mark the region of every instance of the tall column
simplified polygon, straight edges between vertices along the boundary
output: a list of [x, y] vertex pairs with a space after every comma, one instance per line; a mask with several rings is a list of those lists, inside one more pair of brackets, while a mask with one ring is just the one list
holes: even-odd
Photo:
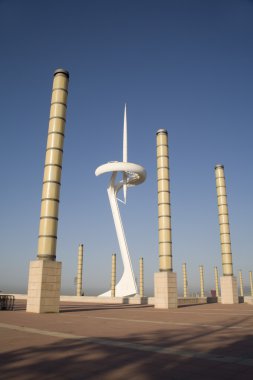
[[54, 74], [50, 112], [48, 133], [44, 171], [41, 206], [37, 260], [30, 263], [28, 294], [27, 311], [38, 313], [59, 311], [59, 305], [61, 274], [61, 263], [55, 261], [56, 257], [56, 249], [59, 201], [61, 180], [62, 161], [67, 102], [69, 74], [66, 70], [58, 69]]
[[242, 276], [242, 272], [240, 269], [239, 273], [239, 277], [240, 291], [240, 296], [243, 297], [244, 295], [243, 280]]
[[69, 75], [67, 71], [61, 69], [55, 70], [54, 77], [49, 122], [48, 137], [47, 141], [45, 162], [41, 204], [41, 209], [38, 244], [38, 259], [43, 260], [55, 260], [56, 256], [57, 226], [58, 228], [58, 214], [60, 191], [61, 182], [62, 162], [65, 124], [66, 120], [67, 99]]
[[144, 297], [144, 264], [142, 256], [139, 260], [139, 289], [140, 297]]
[[203, 265], [201, 265], [199, 266], [200, 276], [200, 297], [203, 297], [201, 298], [205, 297], [204, 290], [204, 269]]
[[83, 265], [83, 244], [79, 244], [78, 251], [78, 259], [77, 276], [77, 282], [76, 295], [78, 296], [82, 296], [82, 283]]
[[188, 288], [187, 273], [186, 263], [184, 263], [182, 264], [183, 280], [183, 290], [184, 298], [187, 298], [188, 296]]
[[157, 131], [157, 171], [158, 193], [158, 218], [159, 240], [159, 271], [173, 271], [172, 260], [172, 248], [171, 225], [170, 183], [169, 172], [168, 138], [167, 130], [162, 129]]
[[217, 266], [214, 267], [215, 273], [215, 281], [216, 295], [217, 299], [219, 296], [219, 283], [218, 270]]
[[156, 135], [157, 149], [157, 172], [158, 194], [158, 217], [159, 239], [159, 273], [155, 273], [155, 308], [173, 308], [177, 307], [177, 290], [176, 273], [173, 272], [172, 259], [172, 249], [171, 226], [170, 192], [169, 162], [168, 147], [168, 135], [167, 130], [163, 129], [158, 130]]
[[253, 284], [252, 271], [249, 271], [250, 285], [251, 291], [251, 295], [253, 298]]
[[224, 166], [219, 164], [215, 166], [216, 186], [218, 206], [219, 221], [220, 231], [220, 237], [222, 260], [223, 275], [220, 280], [221, 280], [221, 302], [224, 304], [229, 304], [238, 303], [238, 294], [237, 283], [236, 279], [233, 275], [232, 255], [231, 246], [230, 233], [229, 222], [228, 209], [226, 187], [224, 171]]
[[112, 254], [112, 262], [111, 279], [111, 297], [115, 297], [116, 278], [116, 254]]

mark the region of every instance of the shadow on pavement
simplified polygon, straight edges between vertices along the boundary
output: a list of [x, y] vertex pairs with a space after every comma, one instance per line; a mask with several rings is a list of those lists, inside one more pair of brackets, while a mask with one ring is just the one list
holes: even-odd
[[[253, 378], [253, 335], [248, 333], [236, 341], [232, 330], [230, 336], [223, 330], [244, 322], [249, 318], [245, 318], [230, 324], [224, 321], [225, 328], [219, 328], [208, 331], [203, 327], [199, 327], [197, 332], [193, 334], [184, 329], [168, 330], [164, 329], [142, 334], [131, 334], [124, 338], [118, 338], [60, 339], [53, 343], [40, 345], [32, 345], [23, 348], [2, 353], [0, 358], [1, 380], [63, 379], [70, 380], [82, 379], [101, 380], [106, 379], [111, 380], [116, 379], [151, 380], [156, 379], [181, 380], [194, 379], [192, 380], [237, 379], [244, 380]], [[200, 344], [203, 337], [208, 339], [209, 347], [214, 347], [208, 350]], [[177, 349], [174, 353], [166, 352], [167, 349]]]

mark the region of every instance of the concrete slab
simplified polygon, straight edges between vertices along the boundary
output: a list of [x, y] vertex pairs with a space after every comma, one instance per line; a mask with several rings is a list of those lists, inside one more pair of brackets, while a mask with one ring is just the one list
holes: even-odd
[[32, 379], [36, 378], [51, 379], [159, 379], [233, 379], [239, 376], [241, 380], [253, 378], [253, 306], [246, 304], [227, 305], [215, 304], [207, 304], [168, 310], [158, 310], [148, 305], [91, 304], [60, 302], [60, 314], [33, 314], [25, 312], [25, 300], [16, 302], [14, 311], [0, 311], [0, 319], [1, 353], [0, 357], [1, 379]]

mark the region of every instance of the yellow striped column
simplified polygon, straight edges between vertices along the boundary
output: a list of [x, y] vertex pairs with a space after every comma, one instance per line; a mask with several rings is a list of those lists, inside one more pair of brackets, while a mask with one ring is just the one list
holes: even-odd
[[140, 297], [144, 297], [144, 262], [142, 256], [139, 260], [139, 287]]
[[224, 171], [224, 165], [216, 165], [215, 168], [216, 182], [216, 186], [218, 206], [218, 210], [220, 231], [220, 240], [221, 246], [222, 260], [223, 276], [233, 276], [232, 254], [231, 247], [230, 233], [229, 222], [228, 208], [227, 199], [225, 178]]
[[253, 284], [252, 271], [249, 271], [250, 286], [251, 290], [251, 295], [253, 298]]
[[220, 164], [215, 165], [216, 189], [217, 193], [218, 211], [219, 219], [220, 235], [220, 239], [222, 259], [222, 265], [223, 275], [220, 279], [221, 287], [221, 302], [224, 304], [231, 304], [238, 303], [238, 297], [237, 280], [233, 275], [232, 252], [231, 247], [230, 232], [229, 221], [228, 208], [226, 186], [224, 171], [224, 166]]
[[214, 267], [215, 275], [215, 283], [216, 293], [216, 297], [219, 297], [219, 283], [218, 270], [217, 266]]
[[116, 254], [112, 254], [112, 262], [111, 279], [111, 297], [115, 297], [116, 278]]
[[204, 269], [203, 265], [201, 265], [199, 266], [200, 276], [200, 296], [201, 298], [205, 297], [204, 290]]
[[66, 117], [66, 107], [68, 91], [69, 73], [65, 70], [61, 69], [57, 69], [54, 74], [51, 102], [48, 133], [44, 171], [41, 205], [38, 245], [37, 260], [30, 262], [26, 312], [39, 313], [59, 312], [60, 293], [61, 285], [61, 262], [56, 261], [56, 249], [58, 218], [59, 203], [61, 179], [64, 132]]
[[187, 298], [188, 296], [188, 288], [187, 273], [186, 263], [184, 263], [182, 264], [183, 280], [183, 290], [184, 298]]
[[78, 251], [78, 260], [77, 277], [77, 284], [76, 295], [78, 296], [82, 296], [82, 284], [83, 266], [83, 244], [79, 244]]
[[43, 184], [41, 204], [41, 209], [38, 244], [38, 259], [43, 260], [55, 260], [56, 256], [57, 228], [58, 226], [58, 215], [59, 203], [61, 180], [64, 133], [66, 118], [67, 99], [68, 91], [69, 73], [65, 70], [59, 69], [54, 72], [54, 76], [50, 111], [48, 135], [46, 150]]
[[169, 164], [168, 143], [168, 132], [164, 129], [159, 129], [156, 135], [157, 143], [157, 171], [158, 193], [158, 218], [159, 240], [159, 271], [173, 271], [172, 260], [172, 247], [171, 224], [171, 215], [170, 192]]
[[159, 234], [158, 238], [159, 242], [159, 272], [155, 273], [154, 279], [155, 285], [154, 289], [155, 291], [155, 308], [161, 308], [165, 309], [172, 308], [176, 308], [178, 303], [177, 296], [177, 286], [176, 273], [173, 272], [172, 257], [172, 247], [171, 224], [170, 190], [169, 162], [168, 141], [168, 134], [166, 129], [159, 129], [156, 134], [157, 158], [157, 177], [158, 199], [158, 224]]

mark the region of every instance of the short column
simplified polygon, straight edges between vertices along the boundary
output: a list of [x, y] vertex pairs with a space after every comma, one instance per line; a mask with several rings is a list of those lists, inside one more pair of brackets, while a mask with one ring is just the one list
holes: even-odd
[[240, 296], [243, 297], [244, 297], [244, 290], [243, 283], [242, 272], [240, 269], [239, 273], [239, 277], [240, 291]]
[[201, 298], [205, 297], [204, 288], [204, 269], [203, 265], [201, 265], [199, 266], [200, 276], [200, 296]]
[[253, 298], [253, 284], [252, 271], [249, 271], [250, 286], [251, 291], [251, 295]]
[[219, 295], [219, 283], [218, 270], [217, 266], [214, 267], [215, 275], [215, 282], [216, 296], [218, 299]]
[[144, 264], [142, 256], [139, 260], [139, 289], [140, 297], [144, 297]]
[[79, 244], [78, 251], [78, 258], [77, 275], [77, 280], [76, 295], [78, 296], [82, 296], [83, 276], [83, 244]]
[[188, 296], [188, 287], [187, 272], [186, 263], [184, 263], [182, 264], [183, 280], [183, 294], [184, 298], [187, 298]]
[[112, 262], [111, 279], [111, 297], [115, 297], [116, 280], [116, 254], [112, 254]]

